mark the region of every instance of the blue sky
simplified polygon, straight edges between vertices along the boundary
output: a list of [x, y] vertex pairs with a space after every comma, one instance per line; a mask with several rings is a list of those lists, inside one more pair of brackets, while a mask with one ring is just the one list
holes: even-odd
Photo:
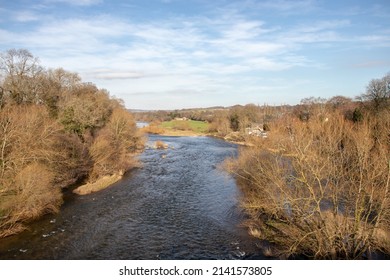
[[69, 71], [78, 72], [85, 81], [93, 82], [99, 87], [108, 89], [111, 94], [124, 100], [127, 107], [137, 109], [173, 109], [254, 103], [275, 105], [284, 104], [298, 104], [302, 98], [313, 96], [327, 98], [337, 95], [354, 97], [364, 92], [366, 86], [371, 79], [380, 78], [390, 71], [390, 2], [377, 0], [358, 1], [274, 0], [257, 1], [253, 0], [234, 1], [230, 0], [141, 0], [118, 1], [100, 0], [0, 0], [0, 52], [12, 48], [26, 48], [39, 58], [43, 66], [53, 68], [61, 67]]

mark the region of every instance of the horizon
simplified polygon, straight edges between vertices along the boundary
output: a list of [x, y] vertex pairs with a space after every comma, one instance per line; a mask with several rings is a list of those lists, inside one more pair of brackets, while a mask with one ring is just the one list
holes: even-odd
[[0, 3], [0, 51], [23, 48], [29, 50], [45, 68], [63, 68], [68, 71], [79, 73], [84, 82], [91, 82], [109, 91], [111, 95], [123, 100], [127, 108], [139, 110], [172, 110], [253, 104], [296, 105], [304, 98], [312, 96], [326, 98], [339, 95], [354, 98], [363, 93], [370, 80], [383, 77], [390, 69], [390, 6], [386, 0], [370, 1], [345, 1], [341, 3], [330, 1], [300, 0], [233, 1], [221, 0], [214, 1], [196, 0], [105, 1], [101, 0], [39, 0], [33, 2], [19, 0]]

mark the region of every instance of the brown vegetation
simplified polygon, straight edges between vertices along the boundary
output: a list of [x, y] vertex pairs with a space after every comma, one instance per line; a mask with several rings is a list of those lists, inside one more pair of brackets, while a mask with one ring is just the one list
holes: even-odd
[[122, 178], [122, 174], [114, 174], [112, 175], [108, 175], [101, 177], [97, 180], [91, 183], [88, 183], [84, 185], [80, 186], [73, 190], [73, 192], [79, 195], [85, 195], [99, 191], [104, 189], [120, 180]]
[[142, 148], [142, 137], [138, 132], [132, 116], [124, 108], [115, 108], [112, 113], [109, 120], [103, 129], [100, 130], [90, 149], [90, 154], [94, 164], [90, 177], [93, 180], [105, 175], [112, 175], [118, 172], [123, 173], [135, 165], [134, 155]]
[[161, 123], [156, 121], [155, 121], [146, 126], [141, 129], [144, 133], [157, 134], [164, 134], [165, 130], [161, 127]]
[[188, 122], [186, 121], [178, 121], [174, 122], [172, 129], [173, 128], [174, 130], [178, 130], [185, 131], [192, 130]]
[[143, 147], [143, 139], [137, 130], [133, 118], [120, 101], [110, 97], [108, 91], [99, 89], [93, 84], [83, 83], [77, 74], [67, 72], [62, 69], [46, 70], [38, 64], [38, 59], [33, 57], [27, 50], [10, 50], [0, 55], [0, 118], [0, 237], [15, 233], [23, 229], [25, 223], [46, 213], [57, 212], [62, 202], [62, 189], [83, 179], [87, 179], [89, 183], [117, 174], [122, 174], [135, 164], [134, 154]]
[[155, 143], [155, 148], [158, 149], [168, 149], [168, 144], [167, 144], [160, 140], [157, 140]]
[[228, 168], [236, 177], [242, 193], [242, 205], [249, 217], [247, 225], [252, 235], [275, 244], [279, 254], [284, 256], [303, 255], [313, 258], [349, 259], [362, 258], [370, 258], [373, 252], [390, 254], [390, 111], [388, 107], [374, 113], [365, 110], [363, 121], [357, 122], [349, 121], [339, 110], [316, 105], [306, 107], [310, 112], [310, 119], [304, 119], [286, 115], [278, 122], [273, 123], [272, 136], [257, 142], [256, 147], [242, 149], [238, 158], [227, 163]]

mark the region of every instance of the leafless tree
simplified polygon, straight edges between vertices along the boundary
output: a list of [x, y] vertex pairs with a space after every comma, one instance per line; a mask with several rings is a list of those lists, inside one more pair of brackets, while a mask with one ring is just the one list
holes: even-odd
[[247, 225], [251, 234], [261, 239], [267, 240], [278, 245], [279, 253], [287, 256], [296, 255], [305, 255], [311, 258], [335, 258], [350, 259], [368, 257], [372, 251], [382, 251], [389, 255], [390, 249], [390, 145], [387, 137], [388, 129], [375, 130], [378, 122], [382, 122], [385, 117], [367, 120], [358, 124], [346, 121], [342, 115], [333, 114], [326, 123], [320, 118], [312, 118], [307, 122], [286, 119], [273, 129], [272, 134], [266, 140], [258, 142], [256, 147], [242, 150], [238, 159], [229, 165], [229, 169], [236, 175], [242, 194], [242, 205], [249, 217]]
[[379, 79], [372, 79], [366, 89], [366, 93], [362, 95], [358, 98], [369, 103], [374, 112], [378, 112], [378, 111], [383, 109], [390, 110], [390, 72], [383, 77]]
[[5, 91], [10, 93], [11, 100], [17, 104], [20, 104], [26, 102], [31, 103], [36, 101], [36, 96], [38, 88], [37, 80], [35, 79], [43, 70], [39, 64], [39, 60], [35, 57], [26, 49], [12, 49], [0, 54], [0, 70], [4, 78], [3, 87]]

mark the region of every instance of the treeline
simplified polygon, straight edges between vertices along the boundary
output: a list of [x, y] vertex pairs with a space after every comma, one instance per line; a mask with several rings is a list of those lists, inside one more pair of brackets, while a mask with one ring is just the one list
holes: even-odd
[[248, 217], [246, 224], [252, 235], [271, 244], [264, 253], [287, 257], [334, 259], [388, 258], [390, 254], [390, 73], [382, 78], [372, 80], [367, 87], [366, 93], [358, 97], [355, 102], [342, 97], [326, 100], [314, 98], [305, 99], [300, 106], [276, 119], [270, 123], [271, 131], [268, 138], [253, 142], [255, 147], [246, 147], [241, 150], [238, 157], [227, 162], [228, 170], [236, 176], [238, 184], [242, 192], [241, 204]]
[[156, 122], [161, 122], [174, 120], [176, 118], [186, 118], [191, 120], [211, 122], [216, 111], [225, 110], [228, 108], [220, 107], [213, 107], [209, 108], [196, 108], [192, 109], [170, 110], [146, 111], [139, 111], [133, 112], [134, 116], [138, 121], [151, 122], [155, 121]]
[[143, 147], [143, 139], [136, 128], [134, 118], [125, 108], [122, 101], [111, 97], [106, 90], [97, 88], [94, 84], [82, 82], [78, 74], [59, 69], [45, 69], [39, 63], [38, 59], [25, 49], [12, 49], [0, 54], [0, 209], [0, 237], [16, 233], [24, 229], [25, 223], [47, 213], [57, 212], [62, 202], [62, 189], [81, 182], [93, 182], [104, 176], [122, 173], [135, 165], [134, 154]]
[[208, 134], [229, 139], [233, 137], [236, 140], [247, 141], [247, 128], [258, 128], [268, 132], [271, 129], [274, 122], [285, 117], [291, 115], [303, 121], [307, 121], [320, 115], [327, 111], [336, 109], [347, 120], [354, 122], [360, 121], [363, 117], [363, 112], [367, 104], [366, 100], [361, 97], [354, 99], [343, 96], [335, 96], [328, 99], [317, 97], [311, 97], [302, 99], [299, 105], [289, 105], [271, 106], [266, 104], [260, 105], [251, 104], [243, 105], [236, 105], [229, 107], [221, 107], [177, 110], [171, 111], [160, 111], [138, 112], [134, 113], [137, 120], [151, 123], [151, 127], [157, 127], [161, 122], [174, 120], [176, 118], [207, 122], [209, 126]]
[[232, 132], [244, 132], [246, 128], [256, 123], [263, 122], [267, 123], [284, 112], [291, 110], [292, 106], [287, 105], [283, 106], [275, 106], [249, 104], [245, 105], [236, 105], [229, 107], [214, 107], [208, 108], [186, 109], [170, 111], [155, 111], [135, 112], [134, 115], [137, 120], [152, 123], [160, 123], [166, 121], [170, 121], [178, 118], [182, 119], [185, 118], [189, 120], [200, 121], [206, 122], [210, 124], [210, 128], [209, 132], [218, 136], [225, 136]]

